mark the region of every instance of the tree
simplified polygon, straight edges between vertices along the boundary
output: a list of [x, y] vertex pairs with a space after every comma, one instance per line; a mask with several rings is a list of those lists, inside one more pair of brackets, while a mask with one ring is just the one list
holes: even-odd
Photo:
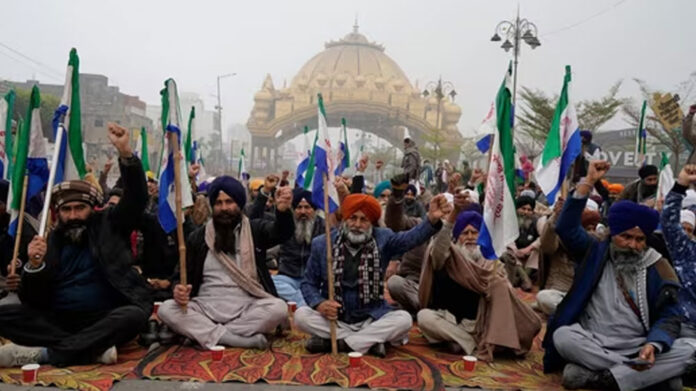
[[[52, 120], [54, 112], [60, 104], [60, 99], [52, 95], [42, 93], [41, 96], [40, 112], [42, 129], [44, 136], [50, 140], [54, 139], [52, 124]], [[14, 119], [17, 120], [26, 118], [31, 93], [31, 89], [26, 89], [16, 88], [16, 95]]]
[[[522, 87], [520, 93], [520, 100], [522, 104], [518, 106], [518, 110], [515, 120], [515, 135], [520, 152], [527, 154], [532, 159], [542, 152], [550, 128], [557, 102], [558, 96], [549, 97], [543, 91]], [[610, 87], [606, 95], [596, 100], [585, 100], [576, 104], [576, 109], [579, 125], [581, 129], [593, 132], [615, 116], [624, 103], [624, 99], [616, 98], [621, 84], [620, 80]]]
[[454, 143], [448, 142], [449, 138], [443, 129], [434, 128], [428, 133], [422, 133], [423, 145], [420, 151], [422, 159], [428, 159], [435, 163], [437, 162], [441, 162], [445, 159], [447, 159], [458, 152], [458, 146]]

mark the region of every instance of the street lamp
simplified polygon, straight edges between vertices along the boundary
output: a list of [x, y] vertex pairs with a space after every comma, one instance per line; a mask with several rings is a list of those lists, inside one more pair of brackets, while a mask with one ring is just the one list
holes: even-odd
[[217, 75], [217, 104], [215, 107], [218, 113], [217, 120], [217, 125], [220, 137], [220, 144], [221, 152], [224, 151], [224, 145], [223, 141], [222, 124], [222, 112], [220, 86], [220, 80], [224, 78], [231, 77], [236, 75], [236, 73], [227, 73], [229, 74]]
[[524, 41], [533, 49], [541, 45], [538, 36], [536, 25], [526, 19], [520, 19], [519, 14], [519, 7], [515, 21], [502, 21], [496, 26], [494, 34], [491, 39], [492, 42], [499, 42], [506, 38], [501, 46], [507, 53], [513, 48], [514, 64], [513, 87], [512, 95], [513, 107], [516, 103], [516, 90], [517, 74], [518, 58], [521, 48], [520, 41]]
[[[435, 95], [437, 102], [436, 129], [441, 130], [441, 108], [443, 99], [448, 96], [453, 103], [457, 94], [452, 83], [448, 81], [442, 81], [441, 76], [437, 82], [432, 82], [427, 83], [425, 89], [421, 94], [426, 98], [431, 95]], [[439, 155], [439, 146], [436, 142], [435, 146], [436, 158], [436, 163]]]

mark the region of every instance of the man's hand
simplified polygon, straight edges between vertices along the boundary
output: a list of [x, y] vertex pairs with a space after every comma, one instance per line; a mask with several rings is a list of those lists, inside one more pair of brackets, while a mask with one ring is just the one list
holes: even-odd
[[284, 212], [290, 209], [291, 204], [292, 200], [292, 189], [288, 186], [285, 186], [278, 188], [275, 194], [276, 208], [279, 212]]
[[273, 193], [272, 192], [278, 184], [279, 180], [278, 176], [273, 174], [269, 174], [265, 179], [264, 184], [264, 193], [269, 194]]
[[469, 181], [473, 184], [478, 184], [481, 179], [483, 178], [483, 174], [484, 174], [482, 170], [478, 168], [477, 168], [473, 170], [471, 177]]
[[456, 188], [460, 185], [461, 179], [462, 178], [460, 173], [456, 172], [455, 171], [448, 179], [448, 192], [452, 193], [453, 194]]
[[689, 114], [696, 114], [696, 104], [694, 104], [690, 106], [689, 110]]
[[104, 165], [104, 167], [103, 169], [104, 173], [109, 173], [114, 164], [113, 160], [111, 156], [110, 155]]
[[189, 166], [189, 170], [188, 172], [189, 178], [194, 178], [199, 174], [200, 170], [200, 166], [198, 163], [194, 163]]
[[289, 170], [284, 170], [283, 172], [282, 170], [282, 175], [281, 180], [287, 180], [289, 176], [290, 173]]
[[696, 165], [692, 164], [688, 164], [683, 167], [678, 176], [677, 181], [680, 185], [687, 187], [692, 183], [696, 182]]
[[168, 280], [160, 279], [147, 279], [148, 282], [154, 289], [159, 290], [165, 290], [169, 288], [171, 284], [172, 283]]
[[634, 366], [633, 369], [640, 371], [645, 370], [650, 368], [654, 365], [655, 359], [655, 346], [649, 343], [642, 348], [639, 354], [638, 358], [649, 362], [649, 364], [647, 365]]
[[390, 261], [386, 269], [385, 274], [385, 280], [386, 282], [389, 278], [397, 273], [399, 268], [400, 262], [399, 260], [393, 260], [391, 261]]
[[557, 216], [559, 216], [563, 208], [565, 200], [563, 197], [558, 197], [555, 202], [553, 208], [553, 213]]
[[428, 214], [428, 218], [431, 224], [435, 225], [444, 216], [450, 213], [453, 207], [447, 201], [447, 200], [443, 194], [439, 194], [432, 199], [430, 203]]
[[470, 195], [466, 189], [460, 188], [462, 189], [456, 189], [456, 193], [454, 195], [454, 208], [453, 212], [459, 213], [470, 205], [472, 201]]
[[338, 302], [330, 300], [325, 300], [318, 305], [316, 309], [324, 317], [329, 320], [337, 320], [338, 315], [338, 311], [341, 306]]
[[358, 172], [363, 173], [367, 169], [369, 161], [369, 159], [368, 155], [364, 154], [360, 157], [360, 158], [358, 162], [357, 169]]
[[47, 250], [47, 246], [46, 241], [42, 236], [35, 235], [31, 242], [29, 243], [28, 248], [28, 255], [30, 264], [34, 268], [38, 268], [42, 264]]
[[180, 306], [186, 306], [190, 299], [190, 295], [192, 288], [190, 284], [185, 286], [181, 284], [177, 284], [173, 291], [173, 297], [176, 303]]
[[[14, 274], [10, 274], [11, 266], [9, 263], [7, 268], [8, 274], [6, 280], [6, 290], [11, 291], [18, 291], [21, 281], [21, 277], [20, 275], [16, 273]], [[17, 267], [19, 267], [19, 261], [14, 261], [17, 263]]]
[[106, 126], [108, 126], [108, 136], [111, 142], [117, 150], [121, 158], [129, 158], [133, 155], [129, 139], [129, 130], [115, 123], [110, 123]]
[[379, 170], [383, 167], [384, 163], [382, 160], [377, 160], [375, 165], [377, 170]]
[[592, 186], [598, 181], [602, 179], [610, 169], [610, 165], [607, 161], [603, 160], [597, 160], [589, 163], [588, 172], [586, 178], [587, 183]]

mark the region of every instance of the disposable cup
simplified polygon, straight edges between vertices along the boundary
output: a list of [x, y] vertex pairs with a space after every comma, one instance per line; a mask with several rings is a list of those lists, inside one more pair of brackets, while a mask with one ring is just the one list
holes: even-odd
[[218, 346], [220, 345], [216, 346], [213, 346], [210, 350], [212, 354], [212, 357], [213, 361], [218, 361], [222, 360], [225, 348], [224, 346]]
[[463, 356], [464, 365], [464, 369], [467, 371], [474, 371], [475, 366], [477, 361], [477, 358], [473, 356]]
[[293, 301], [290, 301], [286, 304], [288, 304], [288, 308], [291, 313], [294, 313], [296, 311], [297, 307], [297, 303]]
[[359, 367], [362, 363], [362, 353], [356, 352], [351, 352], [348, 354], [349, 358], [350, 367]]
[[159, 307], [163, 303], [158, 301], [159, 302], [154, 302], [153, 313], [153, 315], [157, 315]]
[[37, 364], [27, 364], [21, 367], [22, 370], [23, 380], [24, 383], [35, 383], [37, 379], [38, 371], [41, 365]]

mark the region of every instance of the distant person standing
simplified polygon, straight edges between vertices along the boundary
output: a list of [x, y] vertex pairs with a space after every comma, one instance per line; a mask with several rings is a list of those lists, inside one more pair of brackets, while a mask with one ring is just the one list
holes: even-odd
[[413, 180], [417, 181], [419, 177], [420, 172], [421, 162], [420, 154], [417, 147], [415, 142], [407, 135], [404, 139], [404, 156], [402, 160], [401, 167], [403, 168], [403, 172], [407, 175], [409, 181]]

